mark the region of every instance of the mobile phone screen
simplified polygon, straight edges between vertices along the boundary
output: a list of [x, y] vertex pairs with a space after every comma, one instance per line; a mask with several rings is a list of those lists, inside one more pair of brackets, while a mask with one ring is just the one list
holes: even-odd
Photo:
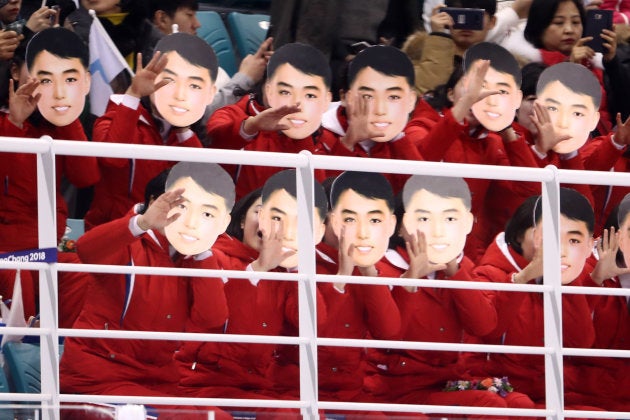
[[464, 8], [451, 8], [447, 7], [440, 9], [440, 12], [446, 12], [453, 18], [454, 24], [451, 29], [483, 30], [484, 9]]

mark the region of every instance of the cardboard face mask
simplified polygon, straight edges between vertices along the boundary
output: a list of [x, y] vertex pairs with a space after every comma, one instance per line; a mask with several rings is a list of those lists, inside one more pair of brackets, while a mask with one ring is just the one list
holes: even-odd
[[471, 109], [474, 116], [486, 129], [497, 132], [507, 128], [514, 120], [516, 112], [521, 103], [522, 95], [520, 88], [520, 69], [514, 57], [506, 50], [497, 44], [484, 42], [469, 48], [464, 55], [464, 70], [467, 72], [476, 60], [490, 60], [490, 65], [484, 79], [483, 91], [496, 91], [500, 93], [490, 95], [474, 104]]
[[219, 235], [225, 231], [230, 221], [230, 211], [234, 201], [234, 185], [228, 174], [218, 165], [211, 163], [202, 163], [180, 162], [171, 169], [165, 185], [167, 191], [184, 187], [184, 191], [181, 195], [184, 199], [183, 203], [169, 211], [168, 218], [179, 213], [179, 217], [165, 227], [164, 232], [170, 244], [182, 255], [197, 255], [210, 249]]
[[85, 105], [86, 97], [90, 89], [91, 77], [87, 69], [89, 54], [86, 46], [75, 33], [64, 28], [51, 28], [40, 32], [33, 37], [27, 46], [26, 55], [26, 61], [30, 76], [35, 78], [41, 83], [34, 93], [42, 95], [37, 105], [42, 116], [53, 125], [62, 127], [71, 124], [82, 114]]
[[340, 245], [345, 247], [339, 251], [351, 258], [356, 267], [370, 267], [377, 263], [384, 255], [388, 247], [389, 239], [394, 233], [396, 225], [396, 218], [392, 210], [393, 196], [389, 183], [381, 174], [371, 173], [343, 172], [333, 183], [331, 196], [333, 201], [333, 208], [330, 218], [333, 230], [339, 239]]
[[174, 127], [188, 127], [202, 118], [207, 106], [211, 104], [216, 92], [216, 87], [214, 83], [217, 73], [217, 61], [215, 53], [209, 45], [199, 37], [184, 32], [168, 35], [160, 40], [156, 46], [155, 51], [161, 51], [168, 59], [165, 69], [157, 76], [155, 82], [168, 81], [166, 85], [157, 90], [151, 97], [158, 114]]
[[406, 182], [403, 192], [405, 211], [403, 218], [403, 227], [407, 235], [415, 236], [417, 232], [423, 233], [426, 240], [427, 257], [432, 264], [446, 264], [456, 259], [463, 252], [467, 236], [473, 228], [473, 216], [470, 210], [470, 192], [466, 183], [462, 178], [431, 177], [415, 175]]
[[597, 125], [600, 117], [598, 110], [601, 99], [601, 88], [597, 79], [590, 70], [579, 64], [566, 62], [552, 66], [544, 70], [540, 76], [537, 86], [537, 102], [547, 109], [555, 130], [555, 136], [569, 136], [570, 138], [556, 144], [553, 149], [557, 153], [564, 154], [574, 152], [584, 145]]

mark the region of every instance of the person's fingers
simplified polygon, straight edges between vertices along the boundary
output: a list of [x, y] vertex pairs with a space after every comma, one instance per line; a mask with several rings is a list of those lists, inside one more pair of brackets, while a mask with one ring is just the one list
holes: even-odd
[[271, 45], [272, 45], [273, 39], [272, 37], [269, 37], [263, 41], [254, 55], [256, 56], [254, 57], [260, 58], [264, 57], [265, 52], [270, 49]]
[[583, 46], [586, 43], [594, 39], [593, 38], [593, 37], [588, 36], [590, 37], [585, 37], [581, 38], [575, 43], [574, 48]]

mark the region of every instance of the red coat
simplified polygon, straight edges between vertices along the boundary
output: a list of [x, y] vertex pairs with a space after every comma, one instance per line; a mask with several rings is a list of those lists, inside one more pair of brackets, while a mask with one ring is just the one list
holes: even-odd
[[[571, 361], [576, 367], [577, 372], [576, 383], [571, 387], [572, 393], [566, 398], [581, 403], [598, 406], [610, 411], [630, 411], [630, 360], [626, 358], [594, 357], [573, 357]], [[630, 316], [626, 297], [606, 295], [587, 295], [592, 311], [593, 322], [596, 334], [593, 348], [608, 349], [630, 350]], [[600, 287], [588, 277], [583, 286], [617, 289], [622, 287], [619, 277], [605, 280]], [[586, 264], [592, 268], [596, 265], [596, 258], [592, 255]], [[602, 383], [616, 384], [611, 387], [601, 387]]]
[[[3, 193], [0, 202], [0, 249], [11, 251], [38, 248], [37, 163], [36, 155], [28, 153], [0, 153], [0, 177], [3, 183]], [[59, 155], [56, 159], [56, 183], [57, 243], [65, 232], [68, 210], [66, 202], [61, 193], [61, 184], [63, 176], [77, 187], [82, 188], [95, 184], [100, 178], [96, 158]], [[83, 128], [78, 120], [65, 127], [58, 127], [51, 125], [45, 121], [37, 128], [25, 121], [23, 131], [12, 125], [3, 113], [0, 122], [4, 135], [29, 138], [38, 138], [44, 135], [48, 135], [55, 139], [87, 141]]]
[[[87, 230], [95, 226], [124, 216], [131, 207], [137, 203], [144, 202], [144, 194], [147, 183], [165, 169], [172, 167], [175, 162], [137, 159], [99, 158], [99, 164], [103, 178], [95, 187], [93, 200], [90, 209], [85, 217], [85, 221]], [[163, 140], [152, 116], [140, 104], [136, 110], [110, 100], [105, 114], [97, 119], [94, 125], [93, 140], [101, 142], [147, 145], [161, 145], [187, 147], [203, 147], [196, 134], [181, 143], [172, 130], [167, 139]]]
[[[359, 157], [365, 157], [385, 159], [395, 159], [420, 161], [425, 160], [414, 144], [412, 139], [403, 132], [399, 138], [386, 142], [373, 142], [370, 140], [366, 140], [365, 147], [360, 144], [355, 145], [352, 151], [348, 149], [338, 140], [345, 135], [348, 126], [348, 122], [346, 114], [346, 108], [340, 104], [337, 108], [327, 111], [323, 120], [322, 125], [326, 131], [335, 136], [335, 142], [331, 143], [330, 154], [336, 156]], [[405, 181], [409, 178], [409, 175], [402, 175], [383, 173], [390, 182], [395, 193], [399, 192], [404, 186]], [[328, 170], [326, 176], [337, 176], [341, 171], [334, 171]]]
[[[509, 292], [495, 291], [495, 302], [498, 318], [497, 328], [482, 339], [483, 343], [530, 346], [543, 346], [544, 335], [543, 306], [543, 298], [540, 293], [528, 292]], [[483, 374], [501, 377], [506, 375], [517, 391], [525, 393], [538, 403], [545, 399], [544, 357], [536, 355], [491, 353], [487, 355], [487, 361], [483, 367]], [[595, 339], [595, 332], [591, 318], [591, 311], [585, 295], [575, 294], [562, 294], [562, 329], [564, 346], [582, 348], [592, 346]], [[481, 262], [474, 271], [475, 277], [486, 281], [497, 282], [510, 282], [511, 275], [524, 267], [527, 263], [523, 258], [505, 244], [501, 234], [489, 247]], [[576, 373], [570, 364], [564, 363], [565, 390], [570, 391], [568, 386], [573, 383]], [[586, 267], [582, 275], [571, 284], [578, 287], [588, 275], [590, 270]]]
[[[449, 289], [422, 287], [415, 292], [410, 292], [399, 286], [394, 286], [392, 293], [400, 311], [402, 319], [400, 339], [406, 341], [418, 341], [456, 343], [462, 342], [462, 337], [464, 332], [474, 335], [484, 334], [496, 328], [496, 314], [489, 293], [484, 291]], [[371, 362], [375, 368], [375, 375], [367, 382], [374, 393], [389, 401], [423, 403], [432, 394], [441, 391], [448, 380], [463, 379], [463, 373], [459, 368], [457, 352], [414, 350], [393, 350], [388, 350], [373, 352]], [[400, 248], [395, 251], [388, 251], [387, 276], [398, 277], [407, 269], [398, 264], [401, 258], [408, 264], [409, 259], [405, 251]], [[462, 258], [459, 270], [452, 279], [472, 281], [473, 264], [467, 257]]]
[[[434, 121], [428, 117], [423, 120], [417, 118], [414, 122], [415, 129], [420, 134], [420, 127], [423, 123], [426, 136], [419, 141], [419, 151], [427, 160], [460, 163], [508, 166], [538, 167], [523, 136], [512, 142], [504, 142], [496, 133], [490, 132], [482, 128], [472, 133], [467, 123], [461, 124], [456, 121], [450, 110], [446, 110], [443, 117]], [[527, 197], [541, 193], [539, 183], [492, 180], [480, 178], [466, 178], [472, 197], [472, 211], [475, 216], [475, 223], [466, 243], [465, 254], [474, 261], [478, 261], [496, 233], [503, 229], [504, 223], [509, 219], [512, 211]], [[512, 197], [512, 209], [505, 205], [505, 197]], [[501, 206], [496, 206], [495, 202], [500, 202]]]
[[[252, 93], [241, 98], [237, 103], [220, 108], [213, 113], [209, 119], [206, 126], [208, 138], [212, 148], [234, 150], [240, 150], [250, 141], [242, 137], [240, 132], [242, 124], [248, 117], [256, 115], [266, 108], [257, 103]], [[221, 164], [235, 178], [238, 165]]]
[[[173, 359], [173, 354], [179, 345], [176, 341], [76, 338], [65, 339], [64, 353], [60, 364], [61, 392], [91, 394], [116, 394], [118, 387], [126, 384], [138, 390], [136, 395], [174, 395], [179, 378]], [[89, 288], [83, 309], [74, 324], [74, 328], [144, 331], [183, 331], [187, 320], [189, 303], [188, 278], [181, 277], [150, 275], [96, 274]], [[158, 233], [147, 233], [135, 238], [129, 230], [130, 215], [121, 218], [88, 231], [78, 240], [77, 247], [79, 258], [86, 264], [107, 264], [170, 267], [175, 266], [169, 254], [169, 246], [165, 237]]]
[[[75, 322], [82, 310], [90, 285], [95, 279], [93, 274], [88, 272], [74, 272], [58, 271], [58, 302], [59, 324], [59, 328], [72, 328]], [[58, 252], [58, 262], [63, 263], [81, 264], [81, 262], [76, 252]]]
[[222, 257], [221, 266], [227, 269], [243, 270], [258, 257], [258, 251], [252, 248], [235, 238], [225, 233], [219, 236], [211, 249], [221, 252], [217, 255]]
[[[335, 140], [332, 135], [324, 130], [320, 129], [309, 138], [298, 140], [291, 139], [280, 132], [262, 132], [253, 140], [243, 148], [247, 151], [258, 151], [291, 153], [297, 153], [306, 150], [314, 154], [329, 154], [329, 144]], [[236, 180], [236, 194], [237, 200], [252, 191], [263, 186], [266, 180], [274, 174], [288, 168], [282, 167], [241, 165]], [[315, 178], [322, 183], [326, 176], [325, 171], [321, 170], [315, 170]]]

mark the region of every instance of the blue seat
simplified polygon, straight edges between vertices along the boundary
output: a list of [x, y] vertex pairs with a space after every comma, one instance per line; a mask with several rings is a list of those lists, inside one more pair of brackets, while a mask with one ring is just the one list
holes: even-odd
[[11, 382], [13, 386], [13, 391], [19, 393], [41, 393], [41, 380], [40, 349], [38, 345], [16, 342], [7, 342], [3, 347], [3, 351]]
[[266, 38], [270, 22], [270, 16], [262, 14], [248, 14], [236, 12], [230, 12], [227, 17], [228, 27], [234, 39], [238, 55], [242, 58], [249, 54], [255, 53], [258, 49], [260, 45]]
[[237, 62], [231, 38], [220, 15], [214, 11], [199, 11], [195, 13], [201, 25], [197, 32], [198, 36], [205, 40], [214, 50], [220, 65], [230, 77], [236, 73], [237, 69]]

